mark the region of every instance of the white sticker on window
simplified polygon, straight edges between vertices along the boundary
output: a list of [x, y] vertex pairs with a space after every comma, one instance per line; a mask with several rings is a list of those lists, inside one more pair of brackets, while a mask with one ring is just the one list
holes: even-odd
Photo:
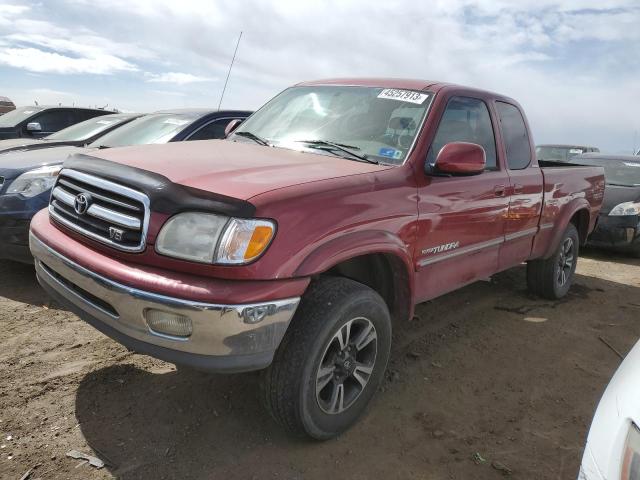
[[407, 102], [417, 104], [422, 104], [429, 96], [429, 94], [416, 92], [416, 91], [396, 89], [384, 89], [378, 96], [378, 98], [382, 98], [395, 100]]
[[571, 149], [570, 148], [569, 153], [574, 154], [581, 154], [583, 153], [582, 149]]
[[188, 124], [190, 122], [187, 120], [171, 118], [167, 118], [163, 123], [166, 124], [170, 124], [180, 126]]
[[631, 167], [640, 167], [640, 163], [626, 162], [624, 162], [624, 165]]

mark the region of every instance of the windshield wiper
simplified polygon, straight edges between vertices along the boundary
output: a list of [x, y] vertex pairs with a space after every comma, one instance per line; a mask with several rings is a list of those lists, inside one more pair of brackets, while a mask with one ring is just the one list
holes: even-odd
[[316, 148], [324, 149], [329, 150], [337, 150], [346, 153], [352, 157], [369, 163], [375, 164], [379, 164], [379, 162], [375, 160], [369, 158], [365, 155], [360, 154], [353, 151], [354, 150], [360, 150], [359, 147], [323, 140], [298, 140], [295, 142], [306, 143]]
[[271, 146], [271, 144], [266, 140], [251, 132], [245, 131], [241, 131], [239, 132], [235, 132], [235, 136], [236, 135], [248, 138], [263, 146]]

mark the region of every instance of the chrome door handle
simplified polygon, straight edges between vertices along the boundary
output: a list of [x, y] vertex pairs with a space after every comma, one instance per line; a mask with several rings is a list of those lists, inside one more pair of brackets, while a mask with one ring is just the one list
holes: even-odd
[[498, 185], [494, 187], [494, 190], [495, 196], [499, 197], [503, 197], [505, 194], [506, 189], [505, 185]]

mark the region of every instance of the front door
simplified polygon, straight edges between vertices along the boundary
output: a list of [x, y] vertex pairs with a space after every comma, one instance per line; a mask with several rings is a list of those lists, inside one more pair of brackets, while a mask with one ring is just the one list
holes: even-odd
[[487, 104], [481, 99], [466, 97], [452, 97], [448, 102], [430, 150], [427, 162], [433, 165], [439, 151], [445, 144], [458, 141], [479, 144], [486, 150], [486, 170], [479, 175], [446, 177], [432, 176], [418, 189], [419, 203], [418, 237], [415, 258], [415, 265], [417, 272], [417, 301], [425, 301], [492, 274], [498, 269], [498, 256], [500, 247], [504, 240], [505, 220], [509, 205], [509, 176], [498, 160], [493, 122]]

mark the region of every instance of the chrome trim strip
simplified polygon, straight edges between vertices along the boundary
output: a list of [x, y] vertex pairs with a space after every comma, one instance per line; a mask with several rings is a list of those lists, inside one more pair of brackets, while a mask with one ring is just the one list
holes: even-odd
[[53, 219], [68, 228], [101, 243], [106, 244], [118, 250], [134, 253], [141, 252], [146, 248], [146, 240], [150, 216], [150, 202], [148, 197], [143, 193], [119, 184], [91, 175], [71, 169], [63, 169], [58, 176], [62, 177], [66, 176], [97, 187], [132, 199], [140, 202], [144, 207], [144, 219], [142, 224], [141, 239], [140, 244], [133, 246], [128, 246], [117, 243], [108, 238], [85, 229], [74, 223], [67, 220], [56, 213], [52, 204], [50, 203], [48, 210]]
[[52, 192], [52, 196], [61, 202], [68, 206], [73, 207], [74, 205], [74, 201], [75, 197], [59, 187], [55, 187]]
[[99, 205], [93, 204], [89, 208], [86, 213], [87, 214], [123, 227], [135, 230], [140, 230], [141, 226], [140, 220], [134, 217], [117, 212], [109, 210]]
[[493, 247], [498, 246], [504, 242], [504, 237], [494, 239], [471, 245], [437, 257], [432, 257], [420, 260], [417, 264], [422, 267], [453, 258], [458, 256]]
[[[178, 351], [208, 355], [238, 355], [268, 352], [276, 349], [285, 333], [300, 301], [300, 297], [246, 304], [213, 304], [172, 297], [142, 290], [116, 282], [85, 268], [49, 247], [30, 232], [30, 247], [35, 259], [36, 270], [39, 280], [60, 294], [72, 304], [89, 315], [132, 338]], [[160, 334], [150, 329], [145, 320], [144, 313], [149, 307], [187, 316], [192, 320], [193, 332], [187, 339]], [[118, 314], [118, 318], [102, 309], [80, 292], [70, 288], [64, 282], [74, 285], [110, 305]], [[255, 324], [247, 320], [251, 311], [264, 311], [264, 317]]]
[[540, 226], [540, 230], [542, 230], [549, 229], [554, 227], [554, 224], [552, 223], [547, 223], [545, 224], [541, 224]]
[[535, 235], [538, 231], [538, 227], [535, 227], [517, 232], [512, 233], [505, 236], [505, 241], [509, 241], [528, 236]]

